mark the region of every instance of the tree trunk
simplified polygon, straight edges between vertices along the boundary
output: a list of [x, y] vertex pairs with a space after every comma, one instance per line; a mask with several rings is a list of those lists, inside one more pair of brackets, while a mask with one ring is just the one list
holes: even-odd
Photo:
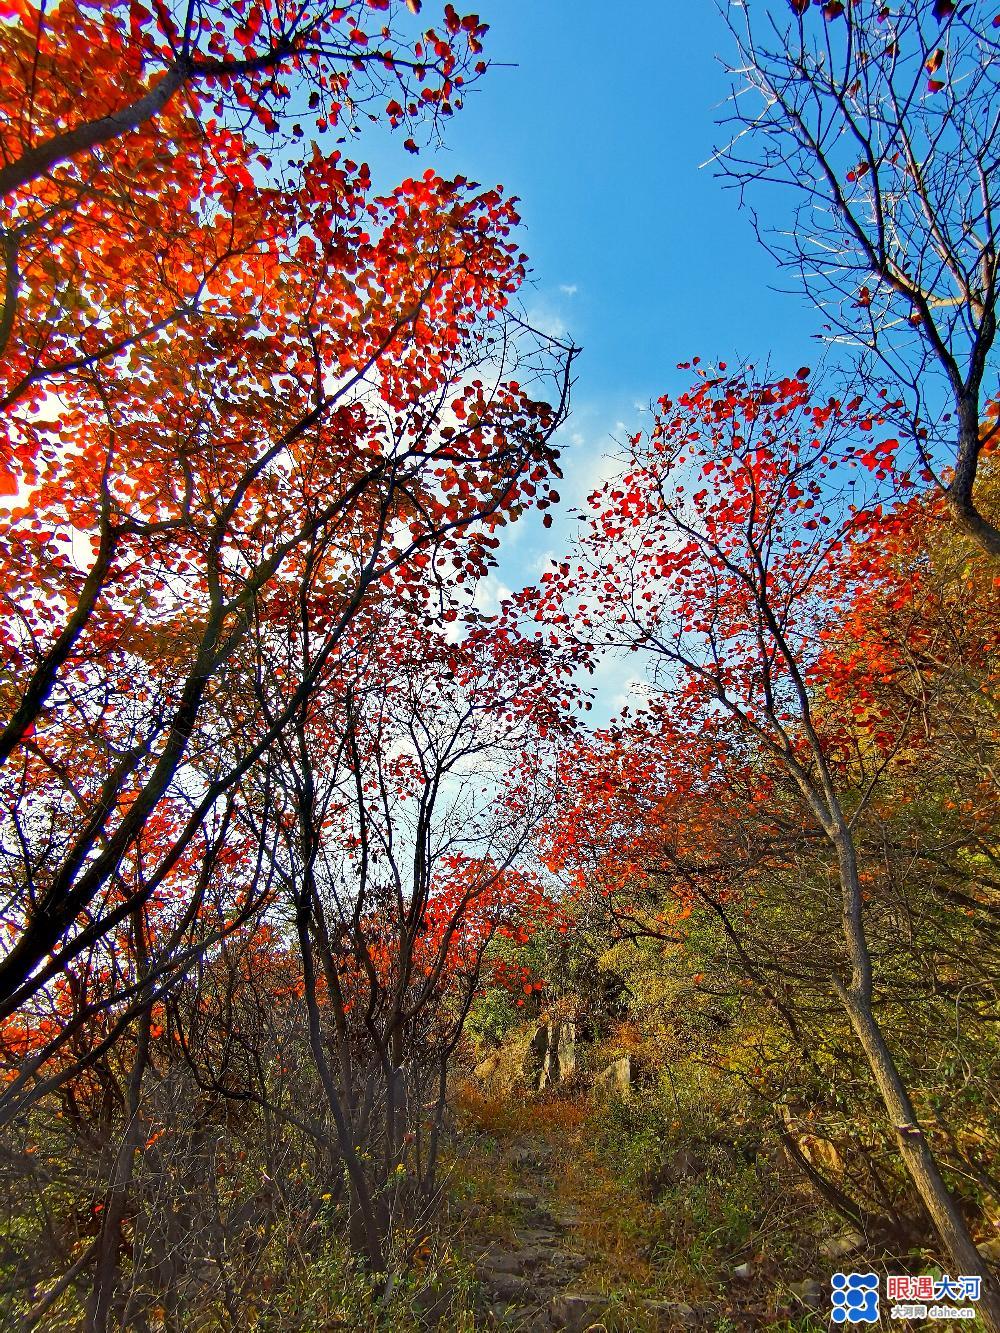
[[946, 497], [950, 510], [958, 525], [983, 550], [995, 558], [1000, 558], [1000, 529], [986, 518], [977, 505], [974, 491], [981, 448], [978, 394], [970, 391], [957, 397], [958, 425], [956, 459], [953, 477], [946, 491]]
[[349, 1178], [352, 1199], [351, 1208], [351, 1244], [363, 1253], [373, 1271], [383, 1272], [385, 1261], [385, 1237], [379, 1225], [379, 1212], [355, 1146], [353, 1128], [347, 1107], [347, 1101], [338, 1090], [325, 1054], [319, 1007], [316, 996], [316, 979], [308, 927], [308, 911], [300, 907], [296, 920], [302, 967], [310, 1047], [335, 1125], [338, 1144]]
[[94, 1280], [86, 1316], [85, 1333], [108, 1333], [112, 1306], [119, 1280], [119, 1254], [122, 1238], [121, 1233], [138, 1151], [144, 1128], [139, 1112], [141, 1100], [141, 1087], [148, 1061], [152, 1008], [151, 1002], [140, 1015], [135, 1058], [128, 1088], [126, 1111], [127, 1119], [122, 1140], [115, 1158], [109, 1188], [105, 1197], [101, 1232], [98, 1243]]
[[842, 816], [832, 839], [837, 850], [843, 902], [843, 929], [853, 975], [849, 986], [835, 978], [834, 985], [861, 1046], [894, 1129], [902, 1160], [957, 1275], [980, 1276], [982, 1297], [976, 1308], [978, 1317], [989, 1333], [1000, 1333], [1000, 1293], [991, 1269], [978, 1251], [957, 1202], [949, 1190], [925, 1136], [916, 1120], [915, 1109], [872, 1008], [872, 970], [862, 914], [862, 897], [853, 837]]

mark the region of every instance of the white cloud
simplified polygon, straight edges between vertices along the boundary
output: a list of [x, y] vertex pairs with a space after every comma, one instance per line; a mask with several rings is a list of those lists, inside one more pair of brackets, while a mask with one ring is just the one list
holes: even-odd
[[527, 308], [526, 312], [527, 322], [541, 333], [551, 338], [562, 341], [566, 339], [569, 331], [568, 326], [562, 314], [549, 302], [545, 300], [539, 300]]
[[574, 296], [578, 290], [578, 286], [575, 284], [560, 284], [559, 291], [568, 297]]
[[473, 605], [484, 614], [492, 615], [498, 612], [502, 602], [512, 597], [512, 589], [495, 574], [491, 572], [484, 578], [477, 583], [473, 598]]

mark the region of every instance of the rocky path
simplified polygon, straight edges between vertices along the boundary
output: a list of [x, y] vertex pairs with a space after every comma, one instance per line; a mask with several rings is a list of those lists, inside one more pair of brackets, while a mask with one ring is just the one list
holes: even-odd
[[469, 1215], [468, 1250], [475, 1259], [477, 1277], [483, 1293], [483, 1327], [530, 1333], [549, 1333], [557, 1328], [576, 1333], [589, 1329], [669, 1330], [691, 1328], [699, 1322], [694, 1310], [683, 1303], [603, 1295], [592, 1278], [602, 1270], [602, 1256], [587, 1232], [586, 1220], [580, 1207], [565, 1199], [560, 1184], [565, 1169], [566, 1133], [543, 1127], [537, 1132], [506, 1135], [495, 1142], [496, 1152], [490, 1167], [496, 1190], [492, 1202], [480, 1203]]
[[572, 1231], [576, 1218], [553, 1203], [552, 1192], [553, 1147], [542, 1138], [521, 1138], [505, 1145], [505, 1155], [520, 1185], [504, 1195], [515, 1211], [510, 1232], [490, 1238], [477, 1258], [476, 1271], [489, 1303], [489, 1311], [499, 1325], [530, 1331], [552, 1329], [551, 1311], [560, 1305], [560, 1296], [588, 1264], [584, 1253], [575, 1247]]

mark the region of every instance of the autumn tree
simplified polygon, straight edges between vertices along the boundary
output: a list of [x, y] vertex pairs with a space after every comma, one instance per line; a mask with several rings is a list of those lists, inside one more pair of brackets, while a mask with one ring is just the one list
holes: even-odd
[[996, 509], [979, 481], [980, 459], [997, 431], [983, 416], [987, 398], [995, 395], [998, 279], [998, 43], [993, 10], [981, 3], [957, 4], [949, 0], [784, 1], [768, 6], [743, 5], [729, 11], [738, 49], [729, 142], [717, 153], [723, 173], [752, 204], [771, 186], [789, 212], [784, 222], [756, 228], [773, 255], [797, 277], [822, 314], [824, 335], [844, 350], [866, 392], [881, 384], [897, 407], [898, 430], [909, 443], [909, 461], [941, 487], [957, 524], [994, 557], [1000, 550]]
[[[473, 62], [478, 75], [486, 64], [474, 60], [487, 26], [446, 4], [440, 31], [400, 31], [399, 15], [405, 7], [390, 0], [367, 0], [336, 6], [321, 4], [278, 13], [272, 4], [204, 7], [154, 4], [152, 8], [94, 4], [52, 15], [39, 10], [27, 0], [11, 0], [4, 17], [15, 62], [8, 91], [12, 105], [22, 84], [20, 113], [10, 131], [0, 189], [7, 195], [76, 158], [108, 145], [155, 119], [179, 93], [207, 96], [265, 134], [277, 133], [283, 115], [300, 116], [293, 96], [302, 80], [313, 98], [310, 108], [336, 126], [353, 127], [359, 107], [398, 94], [404, 103], [390, 100], [387, 109], [392, 122], [411, 124], [422, 107], [446, 116], [462, 104], [462, 90]], [[102, 63], [101, 87], [87, 85], [78, 59], [82, 54]], [[467, 36], [467, 54], [457, 54], [448, 40], [460, 31]], [[418, 15], [422, 0], [406, 0], [405, 9]], [[33, 80], [24, 77], [24, 64], [32, 66]]]
[[[416, 0], [305, 8], [103, 5], [13, 6], [0, 25], [0, 223], [4, 280], [0, 322], [0, 479], [9, 502], [0, 520], [2, 892], [2, 1113], [14, 1139], [54, 1114], [91, 1154], [73, 1165], [101, 1198], [48, 1252], [53, 1281], [29, 1312], [34, 1320], [85, 1285], [89, 1328], [146, 1317], [165, 1293], [172, 1319], [206, 1294], [194, 1272], [207, 1247], [222, 1275], [229, 1319], [239, 1318], [232, 1273], [216, 1243], [225, 1218], [202, 1123], [183, 1125], [185, 1091], [196, 1086], [210, 1117], [241, 1113], [284, 1126], [323, 1160], [327, 1184], [357, 1155], [350, 1123], [329, 1129], [340, 1094], [320, 1081], [287, 1093], [295, 1041], [309, 1031], [301, 1001], [321, 1002], [326, 1039], [330, 963], [311, 895], [293, 875], [308, 943], [297, 964], [273, 929], [299, 849], [283, 819], [295, 805], [297, 741], [307, 733], [324, 780], [345, 784], [351, 735], [373, 774], [390, 761], [363, 727], [350, 663], [369, 602], [397, 599], [400, 642], [437, 611], [458, 615], [444, 589], [474, 582], [489, 568], [502, 524], [554, 499], [552, 433], [566, 411], [572, 350], [532, 330], [515, 311], [526, 262], [516, 243], [517, 211], [501, 191], [427, 171], [379, 194], [368, 169], [340, 149], [369, 118], [418, 137], [460, 106], [465, 85], [481, 73], [482, 22], [445, 5], [436, 27], [415, 21]], [[417, 877], [411, 935], [432, 909], [442, 915], [433, 981], [420, 981], [427, 1018], [407, 1029], [429, 1070], [456, 1034], [475, 973], [478, 931], [493, 929], [509, 868], [481, 853], [432, 884]], [[393, 947], [408, 951], [406, 999], [418, 948], [376, 938], [383, 928], [367, 909], [360, 934], [390, 969]], [[182, 1235], [168, 1198], [175, 1178], [190, 1180], [200, 1222]], [[397, 1194], [429, 1199], [435, 1150], [421, 1139], [420, 1187], [393, 1178]], [[388, 1047], [366, 1030], [358, 1037], [378, 1089]], [[247, 1030], [266, 1010], [280, 1034], [267, 1058]], [[350, 801], [338, 827], [315, 830], [347, 856]], [[377, 1168], [383, 1184], [401, 1152], [395, 1127]], [[136, 1236], [130, 1298], [122, 1293], [126, 1235]], [[310, 1202], [286, 1209], [295, 1236], [309, 1227]], [[311, 991], [297, 972], [314, 953], [321, 979]], [[246, 1218], [274, 1217], [274, 1201], [258, 1200]], [[314, 727], [335, 739], [331, 770]], [[369, 1258], [378, 1260], [386, 1232], [383, 1214]]]
[[[783, 768], [768, 759], [733, 726], [694, 732], [659, 691], [649, 703], [570, 747], [560, 761], [559, 802], [546, 834], [547, 859], [573, 903], [573, 946], [585, 966], [577, 980], [595, 1024], [627, 1019], [690, 1070], [718, 1068], [716, 1090], [737, 1100], [767, 1137], [778, 1138], [824, 1200], [872, 1243], [897, 1254], [933, 1242], [900, 1163], [869, 1073], [830, 985], [830, 960], [839, 956], [841, 925], [825, 840]], [[818, 707], [824, 711], [824, 736], [836, 742], [838, 778], [846, 806], [858, 814], [853, 826], [864, 888], [867, 932], [878, 979], [875, 1004], [943, 1167], [988, 1235], [998, 1196], [989, 1151], [1000, 1129], [989, 1098], [997, 1059], [993, 1029], [1000, 940], [991, 836], [997, 802], [991, 787], [990, 669], [982, 677], [951, 638], [957, 623], [940, 609], [945, 588], [973, 625], [984, 589], [968, 578], [916, 567], [908, 537], [925, 535], [913, 511], [899, 535], [910, 556], [882, 585], [882, 618], [853, 617], [829, 640]], [[907, 718], [908, 741], [887, 770], [872, 742], [896, 713]], [[834, 656], [857, 667], [857, 694], [832, 665]], [[942, 511], [934, 526], [955, 534]]]
[[[397, 18], [421, 4], [381, 0], [277, 12], [272, 4], [232, 7], [99, 4], [60, 6], [52, 13], [17, 0], [0, 30], [4, 58], [0, 100], [3, 154], [0, 189], [4, 210], [3, 403], [36, 402], [41, 384], [50, 393], [86, 368], [115, 360], [203, 310], [209, 283], [233, 303], [214, 306], [217, 314], [236, 308], [266, 271], [244, 268], [275, 224], [261, 213], [260, 185], [292, 191], [307, 160], [292, 156], [304, 137], [303, 120], [316, 133], [356, 131], [360, 119], [387, 119], [392, 125], [442, 117], [461, 105], [464, 82], [486, 69], [477, 59], [486, 26], [445, 6], [442, 29], [421, 31]], [[3, 441], [6, 484], [33, 477], [37, 439], [14, 436]]]
[[632, 437], [624, 471], [594, 494], [576, 559], [563, 562], [546, 576], [538, 593], [528, 597], [538, 619], [553, 619], [584, 646], [615, 646], [645, 653], [676, 735], [688, 731], [699, 747], [703, 736], [733, 731], [751, 758], [782, 773], [826, 841], [839, 892], [840, 945], [829, 961], [828, 984], [844, 1009], [893, 1128], [898, 1152], [955, 1268], [982, 1276], [987, 1293], [981, 1313], [997, 1325], [996, 1297], [956, 1197], [945, 1182], [879, 1016], [863, 864], [856, 828], [908, 735], [908, 718], [881, 714], [867, 741], [870, 781], [857, 793], [845, 772], [841, 730], [823, 702], [824, 645], [836, 634], [851, 598], [868, 583], [881, 583], [878, 551], [907, 517], [882, 504], [878, 491], [884, 452], [895, 452], [895, 439], [880, 439], [885, 423], [868, 415], [860, 401], [813, 400], [805, 369], [798, 376], [760, 384], [750, 376], [702, 375], [691, 392], [661, 399], [652, 430]]
[[316, 1216], [327, 1207], [321, 1195], [342, 1192], [339, 1158], [308, 1053], [301, 993], [301, 972], [279, 933], [258, 919], [228, 930], [216, 948], [203, 949], [168, 992], [51, 1092], [5, 1128], [2, 1143], [4, 1208], [17, 1222], [4, 1253], [1, 1307], [5, 1321], [29, 1328], [76, 1316], [86, 1327], [134, 1327], [160, 1319], [178, 1329], [202, 1318], [238, 1325], [267, 1299], [283, 1297], [288, 1251], [318, 1259], [340, 1230], [335, 1202], [320, 1229]]
[[[498, 928], [512, 928], [544, 905], [527, 855], [532, 834], [548, 802], [550, 780], [546, 736], [564, 728], [569, 714], [568, 666], [504, 624], [446, 605], [438, 627], [421, 598], [410, 608], [400, 585], [388, 600], [356, 617], [349, 641], [302, 704], [278, 743], [278, 770], [271, 800], [283, 830], [274, 863], [291, 935], [297, 940], [310, 1044], [351, 1186], [351, 1209], [356, 1246], [377, 1270], [405, 1265], [409, 1257], [399, 1249], [402, 1222], [422, 1233], [437, 1198], [436, 1172], [448, 1067], [479, 981], [485, 951]], [[304, 602], [276, 641], [262, 624], [241, 689], [250, 690], [255, 712], [265, 718], [274, 708], [279, 675], [308, 674], [317, 627]]]
[[[478, 46], [483, 26], [446, 9], [444, 34], [416, 33], [406, 48], [370, 21], [388, 7], [352, 5], [293, 21], [254, 6], [246, 30], [189, 10], [179, 31], [169, 13], [111, 7], [29, 14], [2, 33], [15, 58], [4, 64], [7, 158], [22, 165], [5, 203], [17, 238], [19, 274], [38, 273], [38, 282], [10, 281], [5, 354], [8, 464], [21, 488], [4, 520], [4, 869], [9, 950], [0, 968], [5, 1014], [17, 1012], [162, 884], [302, 701], [290, 695], [254, 747], [233, 757], [212, 684], [240, 644], [264, 591], [302, 579], [301, 548], [326, 541], [351, 555], [328, 587], [328, 653], [379, 580], [394, 572], [419, 582], [428, 550], [451, 540], [472, 574], [489, 555], [490, 530], [527, 503], [544, 503], [555, 456], [547, 442], [564, 409], [569, 367], [563, 351], [528, 331], [508, 310], [525, 266], [511, 237], [517, 214], [501, 193], [426, 173], [374, 198], [368, 169], [334, 151], [282, 149], [268, 167], [256, 135], [231, 108], [240, 105], [265, 134], [313, 79], [316, 130], [363, 101], [372, 69], [395, 87], [411, 77], [423, 91], [386, 108], [389, 121], [441, 111]], [[142, 123], [114, 117], [158, 60], [189, 81]], [[144, 848], [143, 888], [122, 894], [117, 872], [165, 801], [188, 809], [175, 831]], [[92, 116], [74, 81], [94, 57], [104, 70]], [[77, 138], [62, 138], [66, 122], [92, 127]], [[207, 72], [194, 49], [213, 48]]]

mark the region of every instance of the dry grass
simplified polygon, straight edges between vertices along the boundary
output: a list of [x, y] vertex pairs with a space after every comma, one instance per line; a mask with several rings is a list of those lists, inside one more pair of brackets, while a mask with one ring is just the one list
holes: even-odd
[[[649, 1259], [651, 1235], [656, 1225], [656, 1209], [622, 1184], [601, 1161], [592, 1147], [591, 1118], [596, 1110], [586, 1097], [557, 1090], [516, 1100], [466, 1085], [458, 1093], [454, 1102], [464, 1132], [496, 1139], [498, 1150], [487, 1162], [474, 1153], [456, 1166], [456, 1178], [490, 1217], [494, 1234], [501, 1234], [517, 1222], [517, 1211], [504, 1197], [517, 1188], [537, 1190], [557, 1207], [580, 1216], [566, 1242], [586, 1255], [589, 1265], [580, 1278], [586, 1288], [611, 1294], [624, 1289], [661, 1295], [658, 1273]], [[520, 1168], [513, 1172], [501, 1149], [505, 1141], [523, 1139], [544, 1143], [553, 1151], [553, 1170], [543, 1183]]]
[[659, 1290], [658, 1273], [649, 1260], [650, 1242], [657, 1221], [655, 1208], [625, 1186], [604, 1164], [590, 1146], [591, 1137], [588, 1120], [593, 1109], [585, 1104], [580, 1109], [572, 1138], [555, 1141], [560, 1163], [553, 1179], [555, 1195], [560, 1204], [567, 1205], [579, 1214], [580, 1220], [575, 1230], [575, 1241], [590, 1262], [582, 1277], [589, 1288], [612, 1294], [620, 1290], [642, 1291], [650, 1295], [668, 1295]]
[[546, 1137], [579, 1128], [587, 1113], [586, 1104], [578, 1097], [568, 1096], [557, 1088], [537, 1095], [525, 1093], [521, 1097], [504, 1092], [490, 1092], [466, 1083], [457, 1090], [453, 1104], [463, 1131], [483, 1133], [501, 1140], [526, 1135]]

